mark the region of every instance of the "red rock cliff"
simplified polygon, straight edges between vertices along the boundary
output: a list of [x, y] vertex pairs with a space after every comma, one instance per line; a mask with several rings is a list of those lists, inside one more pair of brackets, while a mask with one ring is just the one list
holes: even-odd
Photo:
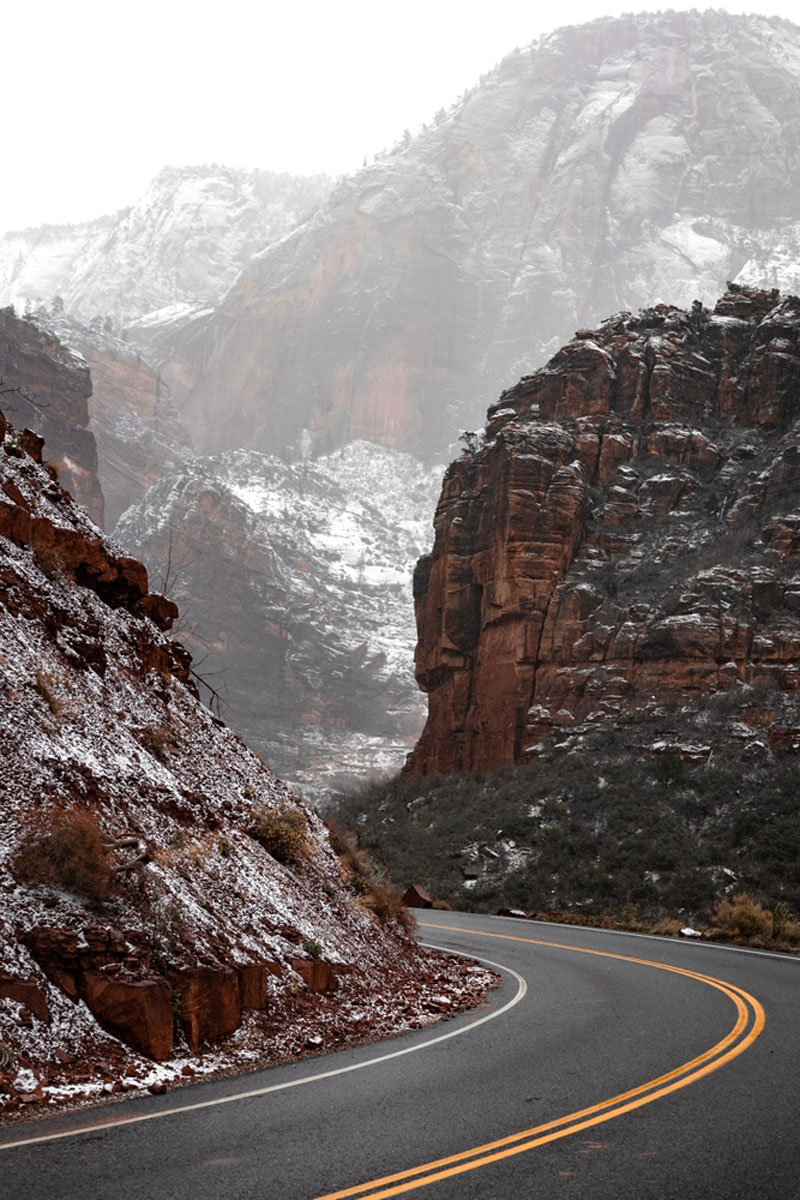
[[57, 471], [62, 484], [88, 511], [94, 522], [102, 527], [104, 516], [103, 496], [99, 480], [97, 448], [89, 427], [88, 401], [93, 390], [86, 362], [67, 348], [53, 333], [15, 315], [13, 308], [0, 309], [0, 405], [18, 428], [28, 425], [46, 440], [48, 460]]
[[[690, 313], [666, 306], [611, 318], [593, 332], [582, 331], [543, 368], [506, 393], [490, 411], [483, 445], [461, 456], [447, 471], [436, 516], [434, 552], [419, 562], [414, 583], [418, 629], [416, 677], [429, 698], [429, 720], [407, 767], [416, 775], [485, 768], [524, 761], [552, 731], [626, 715], [662, 712], [665, 704], [690, 705], [703, 693], [760, 681], [790, 691], [800, 684], [800, 427], [800, 299], [732, 287], [711, 313], [696, 305]], [[773, 713], [753, 713], [775, 745], [796, 745], [796, 731], [781, 728]]]

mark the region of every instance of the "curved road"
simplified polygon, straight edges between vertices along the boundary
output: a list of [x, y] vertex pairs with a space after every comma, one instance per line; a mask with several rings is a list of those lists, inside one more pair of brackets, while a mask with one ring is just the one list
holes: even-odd
[[501, 969], [505, 980], [486, 1008], [396, 1040], [248, 1075], [0, 1130], [0, 1194], [8, 1200], [218, 1200], [336, 1200], [411, 1195], [438, 1200], [568, 1197], [572, 1199], [787, 1200], [800, 1196], [800, 960], [654, 938], [474, 915], [439, 912], [420, 914], [422, 940], [490, 961]]

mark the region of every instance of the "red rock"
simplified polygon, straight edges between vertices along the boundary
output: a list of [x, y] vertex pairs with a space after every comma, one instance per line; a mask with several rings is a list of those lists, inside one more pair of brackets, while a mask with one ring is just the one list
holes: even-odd
[[290, 965], [304, 980], [310, 993], [331, 993], [336, 989], [337, 983], [334, 967], [320, 959], [305, 959], [293, 958]]
[[405, 892], [402, 897], [402, 901], [407, 907], [422, 908], [431, 908], [433, 904], [433, 900], [423, 888], [419, 885], [411, 885]]
[[201, 1042], [217, 1040], [235, 1031], [241, 1022], [242, 1002], [240, 979], [238, 971], [231, 968], [201, 968], [194, 970], [170, 975], [170, 982], [178, 996], [178, 1017], [189, 1047], [193, 1051], [197, 1050]]
[[50, 1015], [46, 998], [43, 991], [35, 981], [17, 979], [4, 973], [0, 973], [0, 996], [15, 1000], [25, 1005], [36, 1018], [49, 1023]]
[[97, 1020], [123, 1041], [152, 1058], [163, 1061], [172, 1051], [174, 1013], [171, 1004], [170, 987], [162, 980], [122, 981], [115, 977], [110, 978], [101, 972], [91, 970], [80, 973], [80, 989], [82, 997]]
[[267, 967], [259, 962], [238, 967], [240, 985], [241, 1005], [242, 1009], [262, 1009], [266, 1007], [267, 999]]
[[[716, 317], [699, 326], [696, 317], [662, 304], [636, 317], [624, 314], [573, 340], [536, 374], [524, 378], [490, 410], [486, 445], [453, 462], [446, 472], [435, 520], [436, 538], [432, 554], [419, 561], [414, 583], [417, 624], [416, 677], [429, 702], [428, 721], [406, 767], [411, 774], [444, 774], [522, 762], [547, 735], [582, 722], [670, 701], [686, 705], [729, 683], [723, 665], [733, 661], [739, 680], [755, 679], [768, 664], [778, 685], [790, 690], [800, 647], [800, 621], [788, 615], [791, 580], [781, 568], [799, 552], [800, 522], [793, 500], [800, 444], [794, 429], [800, 385], [800, 300], [734, 288], [717, 305]], [[774, 556], [771, 565], [750, 567], [731, 535], [757, 521]], [[683, 578], [677, 565], [690, 530], [706, 539], [693, 578]], [[763, 477], [748, 468], [756, 449], [739, 451], [745, 428], [770, 465]], [[621, 599], [619, 584], [639, 578], [641, 583]], [[720, 574], [708, 576], [721, 544]], [[676, 509], [689, 514], [686, 526], [675, 520]], [[672, 519], [671, 541], [665, 534], [664, 519]], [[773, 744], [792, 742], [776, 732]], [[718, 513], [726, 504], [727, 528]]]

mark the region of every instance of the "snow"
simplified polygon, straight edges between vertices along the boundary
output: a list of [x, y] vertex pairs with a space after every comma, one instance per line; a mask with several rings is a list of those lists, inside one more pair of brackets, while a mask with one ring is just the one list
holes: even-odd
[[[432, 519], [441, 485], [442, 467], [426, 468], [415, 456], [356, 440], [337, 452], [291, 464], [256, 452], [236, 451], [194, 462], [161, 480], [120, 521], [116, 536], [134, 552], [148, 557], [160, 531], [196, 520], [202, 495], [215, 495], [233, 537], [247, 541], [248, 585], [260, 621], [314, 631], [300, 643], [290, 634], [285, 644], [287, 670], [317, 681], [311, 690], [325, 689], [321, 702], [329, 704], [333, 690], [342, 689], [342, 669], [354, 655], [392, 707], [382, 723], [396, 729], [394, 736], [376, 736], [374, 729], [339, 722], [336, 727], [308, 724], [292, 732], [292, 749], [265, 738], [261, 748], [306, 793], [324, 788], [348, 771], [358, 775], [398, 770], [423, 723], [425, 705], [412, 676], [416, 634], [411, 583], [415, 563], [433, 542]], [[282, 685], [265, 674], [265, 687]]]

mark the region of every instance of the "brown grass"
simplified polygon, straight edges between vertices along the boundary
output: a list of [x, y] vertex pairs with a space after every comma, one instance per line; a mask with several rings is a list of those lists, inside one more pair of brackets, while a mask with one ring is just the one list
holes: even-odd
[[55, 690], [55, 682], [53, 677], [42, 669], [37, 669], [35, 677], [35, 688], [39, 695], [44, 699], [53, 715], [57, 717], [63, 713], [64, 703]]
[[14, 873], [20, 881], [30, 884], [44, 884], [60, 887], [75, 894], [84, 896], [96, 905], [102, 903], [109, 895], [112, 873], [96, 817], [92, 811], [74, 808], [58, 814], [49, 830], [29, 835], [21, 844], [14, 861]]

